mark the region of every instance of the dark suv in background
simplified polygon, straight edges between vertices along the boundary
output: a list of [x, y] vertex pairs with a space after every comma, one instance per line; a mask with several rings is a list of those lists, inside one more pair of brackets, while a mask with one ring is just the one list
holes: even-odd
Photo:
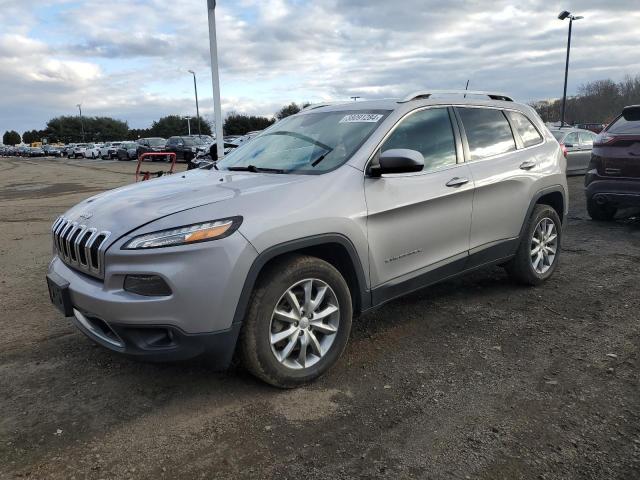
[[165, 147], [167, 140], [163, 138], [159, 137], [150, 137], [148, 138], [142, 138], [137, 141], [138, 145], [137, 150], [137, 156], [140, 157], [143, 153], [164, 152]]
[[190, 136], [172, 136], [167, 141], [164, 151], [168, 152], [172, 152], [176, 154], [176, 160], [188, 162], [189, 161], [196, 157], [199, 152], [205, 152], [208, 148], [204, 140], [198, 137]]
[[595, 220], [611, 220], [620, 208], [640, 206], [640, 105], [626, 106], [621, 115], [612, 122], [598, 136], [594, 142], [590, 164], [585, 179], [587, 206], [589, 215]]

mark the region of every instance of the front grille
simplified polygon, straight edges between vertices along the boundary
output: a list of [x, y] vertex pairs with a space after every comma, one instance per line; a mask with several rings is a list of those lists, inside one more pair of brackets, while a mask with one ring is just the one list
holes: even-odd
[[99, 231], [95, 228], [89, 228], [76, 222], [72, 222], [63, 217], [59, 217], [52, 226], [53, 242], [55, 250], [62, 261], [69, 266], [99, 278], [104, 278], [104, 252], [106, 248], [106, 241], [111, 233], [107, 231]]

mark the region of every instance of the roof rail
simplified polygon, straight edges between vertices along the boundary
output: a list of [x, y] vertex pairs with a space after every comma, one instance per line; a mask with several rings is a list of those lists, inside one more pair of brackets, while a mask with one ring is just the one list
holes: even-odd
[[306, 111], [324, 107], [328, 106], [344, 104], [348, 103], [350, 102], [344, 101], [330, 101], [326, 102], [321, 102], [313, 104], [310, 104], [305, 107], [300, 110], [302, 111]]
[[462, 90], [426, 90], [424, 91], [420, 91], [414, 92], [400, 100], [399, 103], [403, 103], [415, 100], [429, 99], [432, 95], [445, 94], [475, 95], [487, 96], [489, 99], [495, 100], [508, 101], [513, 102], [512, 98], [504, 94], [500, 93], [482, 91]]

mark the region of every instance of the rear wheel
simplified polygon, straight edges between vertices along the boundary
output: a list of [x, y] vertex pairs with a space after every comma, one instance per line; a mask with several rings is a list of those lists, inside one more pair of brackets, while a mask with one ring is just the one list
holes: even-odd
[[600, 221], [609, 221], [613, 219], [617, 211], [616, 207], [606, 204], [599, 204], [592, 198], [587, 200], [587, 210], [590, 216], [593, 220]]
[[551, 206], [539, 204], [535, 206], [532, 214], [527, 224], [515, 257], [505, 264], [505, 268], [512, 279], [520, 283], [528, 285], [539, 285], [548, 279], [556, 269], [560, 253], [562, 230], [561, 221], [556, 211]]
[[319, 377], [335, 364], [345, 348], [351, 328], [352, 307], [349, 289], [343, 277], [332, 265], [314, 257], [296, 255], [287, 257], [270, 266], [261, 276], [252, 295], [240, 338], [240, 352], [244, 365], [251, 373], [269, 384], [282, 388], [291, 388], [308, 383]]

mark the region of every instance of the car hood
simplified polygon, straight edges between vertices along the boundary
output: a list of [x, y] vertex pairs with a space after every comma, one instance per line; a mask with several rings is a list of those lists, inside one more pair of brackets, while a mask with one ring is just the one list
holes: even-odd
[[289, 175], [221, 171], [197, 169], [189, 172], [171, 175], [114, 189], [89, 198], [77, 204], [63, 215], [67, 220], [98, 229], [111, 232], [113, 240], [150, 222], [175, 213], [202, 206], [219, 202], [229, 202], [229, 216], [243, 213], [235, 211], [232, 202], [242, 196], [255, 195], [291, 184], [310, 180], [312, 176], [300, 175]]

